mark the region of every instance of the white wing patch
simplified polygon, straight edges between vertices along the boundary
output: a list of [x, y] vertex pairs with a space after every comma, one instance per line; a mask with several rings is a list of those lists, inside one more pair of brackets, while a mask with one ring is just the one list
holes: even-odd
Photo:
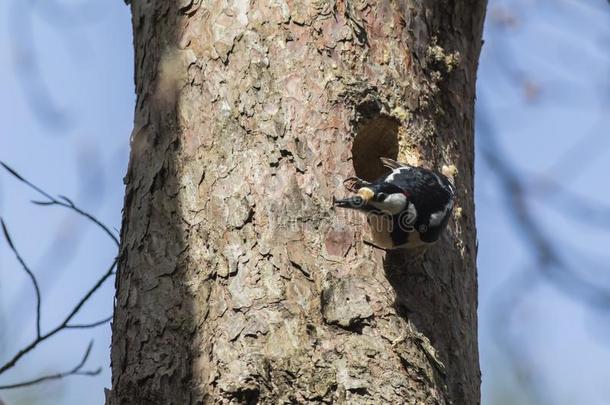
[[412, 225], [416, 222], [417, 218], [417, 211], [415, 206], [413, 203], [409, 203], [407, 210], [407, 221], [408, 225]]
[[453, 200], [450, 200], [443, 209], [437, 212], [431, 214], [430, 217], [429, 225], [433, 227], [440, 225], [443, 220], [448, 214], [453, 207]]
[[383, 166], [388, 168], [392, 170], [402, 167], [407, 166], [392, 159], [385, 157], [380, 157], [380, 160]]
[[391, 174], [387, 176], [385, 180], [384, 181], [389, 183], [393, 182], [395, 176], [405, 173], [411, 169], [411, 167], [405, 166], [393, 170]]

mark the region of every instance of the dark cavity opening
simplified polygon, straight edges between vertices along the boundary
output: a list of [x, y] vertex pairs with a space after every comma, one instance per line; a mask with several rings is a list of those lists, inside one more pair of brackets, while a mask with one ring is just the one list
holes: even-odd
[[397, 159], [398, 153], [398, 134], [399, 124], [396, 120], [383, 116], [380, 116], [364, 121], [357, 131], [352, 148], [353, 163], [356, 176], [362, 179], [369, 181], [374, 181], [389, 170], [383, 167], [379, 160], [380, 157], [385, 157], [393, 159]]

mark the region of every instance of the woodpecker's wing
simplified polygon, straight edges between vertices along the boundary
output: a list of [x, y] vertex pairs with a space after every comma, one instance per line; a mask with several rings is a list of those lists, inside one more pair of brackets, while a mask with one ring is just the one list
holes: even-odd
[[400, 188], [407, 194], [409, 202], [413, 204], [416, 211], [415, 229], [423, 227], [431, 232], [430, 237], [439, 237], [434, 231], [439, 228], [443, 229], [453, 208], [454, 198], [454, 187], [446, 176], [431, 170], [420, 167], [409, 166], [396, 169], [382, 180]]
[[454, 188], [448, 178], [441, 174], [431, 170], [420, 167], [404, 167], [395, 170], [384, 179], [384, 181], [394, 184], [409, 194], [409, 200], [423, 203], [435, 207], [439, 205], [444, 206], [454, 195]]
[[380, 157], [380, 160], [383, 166], [392, 170], [398, 169], [402, 167], [412, 167], [412, 166], [398, 162], [392, 159], [385, 157]]

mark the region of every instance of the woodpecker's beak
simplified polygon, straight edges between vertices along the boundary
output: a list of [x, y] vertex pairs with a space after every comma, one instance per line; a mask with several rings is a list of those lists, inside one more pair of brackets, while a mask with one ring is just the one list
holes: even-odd
[[362, 209], [374, 195], [374, 192], [370, 188], [364, 187], [358, 190], [357, 196], [356, 196], [334, 201], [334, 205], [340, 208]]
[[335, 200], [334, 203], [335, 206], [341, 208], [346, 208], [357, 209], [362, 208], [365, 204], [364, 200], [360, 197], [358, 196], [354, 196], [356, 197], [352, 197], [339, 200]]

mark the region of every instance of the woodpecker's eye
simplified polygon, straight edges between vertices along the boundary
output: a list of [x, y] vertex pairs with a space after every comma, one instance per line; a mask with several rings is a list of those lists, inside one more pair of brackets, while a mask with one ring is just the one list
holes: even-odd
[[381, 192], [376, 195], [376, 200], [379, 201], [384, 201], [387, 197], [388, 195], [385, 193], [384, 193]]

